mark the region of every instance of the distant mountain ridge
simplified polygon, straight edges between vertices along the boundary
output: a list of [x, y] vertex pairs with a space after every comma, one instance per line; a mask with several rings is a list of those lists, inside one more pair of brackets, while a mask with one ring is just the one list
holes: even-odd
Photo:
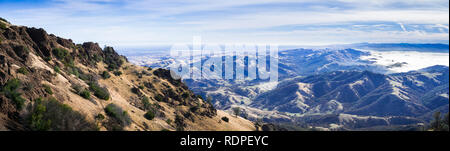
[[380, 51], [410, 51], [429, 52], [433, 52], [448, 53], [449, 51], [449, 45], [447, 44], [438, 44], [440, 43], [434, 44], [427, 44], [407, 43], [361, 43], [359, 44], [355, 44], [351, 45], [352, 48], [369, 49]]

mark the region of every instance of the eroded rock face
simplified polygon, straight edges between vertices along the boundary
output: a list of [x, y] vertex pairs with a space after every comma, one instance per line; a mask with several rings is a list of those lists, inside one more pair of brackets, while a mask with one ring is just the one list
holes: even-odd
[[17, 39], [17, 35], [18, 36], [15, 32], [12, 31], [14, 30], [6, 29], [3, 33], [2, 35], [6, 38], [4, 39], [8, 39], [12, 40]]
[[[171, 71], [159, 68], [160, 69], [156, 69], [154, 72], [155, 75], [164, 79], [168, 80], [168, 81], [176, 86], [178, 86], [182, 85], [181, 79], [177, 79], [179, 80], [173, 78], [171, 74]], [[187, 86], [182, 86], [185, 87]]]
[[99, 46], [98, 43], [88, 42], [86, 42], [82, 44], [82, 49], [83, 47], [86, 52], [84, 53], [91, 54], [101, 54], [102, 50]]
[[75, 47], [74, 46], [74, 44], [72, 40], [70, 39], [66, 39], [59, 37], [57, 37], [57, 43], [64, 47], [69, 48]]
[[29, 36], [32, 40], [34, 44], [34, 49], [37, 50], [40, 55], [44, 57], [50, 57], [51, 55], [51, 48], [50, 41], [49, 37], [47, 33], [44, 29], [40, 28], [41, 29], [33, 28], [27, 28], [27, 32]]
[[14, 46], [13, 49], [17, 57], [18, 57], [24, 61], [26, 60], [29, 54], [29, 48], [25, 46], [21, 45], [16, 45], [18, 46]]
[[0, 64], [2, 65], [6, 63], [6, 57], [4, 55], [0, 55]]

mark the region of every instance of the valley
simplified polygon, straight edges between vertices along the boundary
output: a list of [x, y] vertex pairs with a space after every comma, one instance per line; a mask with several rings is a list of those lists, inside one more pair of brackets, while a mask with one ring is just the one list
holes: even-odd
[[[203, 96], [212, 98], [214, 106], [232, 113], [232, 109], [238, 107], [242, 109], [241, 116], [254, 121], [261, 121], [273, 123], [297, 123], [293, 125], [308, 125], [305, 127], [319, 127], [325, 130], [350, 130], [385, 127], [418, 127], [431, 121], [433, 113], [437, 111], [448, 113], [448, 48], [440, 45], [413, 45], [399, 44], [379, 45], [362, 44], [349, 46], [354, 48], [337, 48], [301, 49], [280, 50], [279, 55], [279, 82], [270, 82], [262, 80], [243, 81], [223, 80], [194, 80], [190, 79], [184, 80], [191, 90]], [[166, 56], [160, 61], [156, 58], [152, 58], [150, 62], [146, 58], [151, 56], [137, 56], [129, 55], [130, 61], [141, 66], [160, 67], [168, 67], [176, 58]], [[378, 46], [384, 48], [377, 50]]]

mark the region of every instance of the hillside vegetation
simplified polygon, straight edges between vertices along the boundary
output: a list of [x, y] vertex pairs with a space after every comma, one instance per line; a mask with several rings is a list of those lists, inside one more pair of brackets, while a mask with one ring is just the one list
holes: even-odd
[[[60, 38], [41, 29], [12, 25], [5, 20], [0, 20], [0, 130], [53, 130], [57, 131], [66, 130], [172, 130], [254, 130], [254, 124], [242, 118], [232, 116], [222, 111], [217, 110], [209, 103], [188, 89], [184, 83], [171, 77], [170, 71], [162, 69], [155, 69], [133, 65], [125, 57], [120, 55], [111, 47], [100, 48], [97, 43], [89, 42], [81, 44], [75, 44], [69, 39]], [[222, 122], [222, 117], [229, 117], [229, 122]]]

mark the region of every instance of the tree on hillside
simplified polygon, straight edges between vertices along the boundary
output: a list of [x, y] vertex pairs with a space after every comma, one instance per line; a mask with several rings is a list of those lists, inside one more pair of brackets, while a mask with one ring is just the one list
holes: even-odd
[[444, 119], [444, 123], [448, 125], [449, 125], [449, 113], [447, 113]]
[[232, 109], [234, 114], [236, 117], [240, 115], [241, 111], [242, 110], [238, 107], [236, 107]]
[[449, 126], [448, 128], [449, 122], [448, 122], [449, 120], [449, 114], [448, 112], [442, 120], [441, 117], [441, 112], [435, 112], [433, 115], [434, 120], [430, 123], [430, 129], [434, 131], [449, 131]]

